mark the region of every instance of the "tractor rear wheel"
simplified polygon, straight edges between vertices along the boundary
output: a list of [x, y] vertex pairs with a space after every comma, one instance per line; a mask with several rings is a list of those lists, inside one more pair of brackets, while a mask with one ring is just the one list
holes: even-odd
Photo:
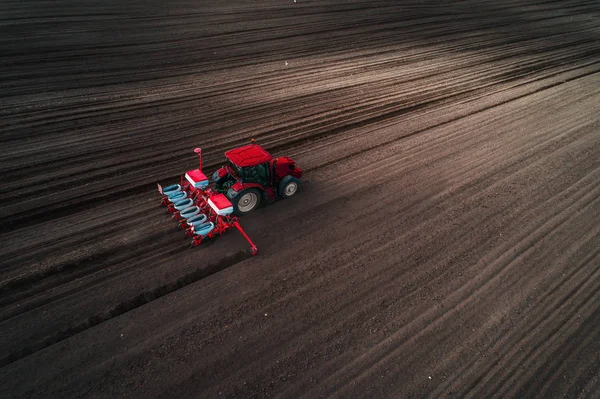
[[299, 185], [299, 180], [291, 176], [285, 176], [281, 181], [279, 185], [278, 191], [279, 195], [283, 198], [288, 198], [292, 196], [297, 192]]
[[240, 192], [233, 200], [236, 215], [243, 215], [248, 213], [254, 210], [259, 206], [261, 198], [260, 192], [257, 189], [251, 188]]

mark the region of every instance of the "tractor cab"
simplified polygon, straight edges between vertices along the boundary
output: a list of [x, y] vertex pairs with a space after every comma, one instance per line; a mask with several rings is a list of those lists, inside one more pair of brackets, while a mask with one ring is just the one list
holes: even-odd
[[231, 168], [242, 181], [250, 183], [256, 183], [265, 186], [270, 185], [270, 173], [269, 169], [270, 164], [273, 159], [271, 155], [260, 146], [253, 144], [234, 149], [226, 152], [225, 155], [229, 162]]
[[223, 193], [233, 202], [236, 214], [245, 214], [257, 208], [263, 198], [273, 202], [277, 197], [286, 198], [296, 193], [302, 172], [291, 158], [287, 157], [273, 158], [265, 149], [254, 143], [225, 152], [225, 156], [228, 160], [227, 164], [213, 174], [212, 179], [215, 183], [217, 191]]

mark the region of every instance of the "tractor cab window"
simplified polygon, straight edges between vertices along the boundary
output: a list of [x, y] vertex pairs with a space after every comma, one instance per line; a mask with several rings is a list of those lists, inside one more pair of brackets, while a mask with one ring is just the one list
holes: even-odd
[[264, 163], [266, 164], [261, 164], [256, 166], [255, 169], [256, 169], [256, 173], [259, 179], [261, 184], [265, 185], [268, 184], [269, 180], [269, 170], [268, 163]]
[[256, 183], [263, 185], [267, 185], [269, 182], [269, 174], [268, 163], [260, 164], [256, 166], [252, 167], [247, 167], [243, 168], [243, 175], [244, 181]]
[[244, 178], [243, 170], [244, 169], [239, 167], [230, 161], [227, 161], [227, 166], [228, 166], [234, 171], [235, 175], [236, 175], [241, 178]]

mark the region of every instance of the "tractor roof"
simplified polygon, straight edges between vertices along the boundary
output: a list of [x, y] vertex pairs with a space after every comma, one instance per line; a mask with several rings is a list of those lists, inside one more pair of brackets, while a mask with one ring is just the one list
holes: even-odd
[[273, 158], [269, 153], [257, 144], [252, 144], [241, 147], [225, 152], [225, 155], [231, 162], [240, 167], [252, 167], [269, 161]]

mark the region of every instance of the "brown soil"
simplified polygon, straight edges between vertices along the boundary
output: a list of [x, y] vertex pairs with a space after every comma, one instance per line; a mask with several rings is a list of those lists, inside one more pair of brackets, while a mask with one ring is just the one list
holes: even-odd
[[[595, 2], [505, 1], [422, 2], [329, 0], [208, 2], [200, 1], [109, 1], [98, 4], [67, 1], [53, 2], [0, 2], [0, 169], [3, 179], [0, 214], [0, 381], [3, 397], [375, 397], [599, 397], [600, 393], [600, 5]], [[303, 188], [295, 197], [266, 206], [240, 220], [259, 248], [259, 256], [251, 257], [243, 238], [234, 232], [194, 249], [159, 205], [154, 182], [169, 183], [198, 162], [191, 149], [202, 146], [208, 171], [223, 161], [223, 152], [253, 138], [275, 155], [291, 155], [306, 172]]]

